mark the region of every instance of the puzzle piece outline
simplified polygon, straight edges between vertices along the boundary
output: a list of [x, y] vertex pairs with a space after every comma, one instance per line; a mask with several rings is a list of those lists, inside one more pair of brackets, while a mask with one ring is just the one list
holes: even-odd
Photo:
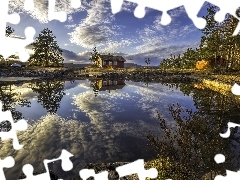
[[[0, 43], [0, 54], [6, 59], [12, 55], [13, 55], [18, 52], [19, 56], [19, 60], [23, 62], [25, 62], [29, 59], [30, 55], [29, 54], [26, 50], [26, 46], [27, 46], [34, 42], [34, 37], [36, 32], [34, 28], [29, 26], [30, 27], [26, 27], [25, 32], [25, 39], [21, 39], [12, 37], [6, 37], [5, 34], [7, 22], [11, 23], [12, 24], [19, 24], [20, 20], [20, 18], [19, 14], [15, 13], [11, 14], [8, 14], [8, 9], [9, 1], [11, 0], [5, 0], [1, 2], [0, 11], [0, 41], [5, 43]], [[49, 4], [48, 5], [48, 17], [49, 21], [55, 20], [59, 20], [60, 22], [64, 22], [67, 20], [67, 16], [66, 12], [62, 11], [58, 12], [55, 12], [55, 6], [56, 0], [48, 0]], [[28, 11], [30, 11], [34, 9], [34, 1], [32, 0], [25, 0], [24, 9]], [[81, 0], [71, 0], [71, 6], [74, 8], [79, 8], [81, 5]]]
[[4, 160], [0, 159], [0, 179], [2, 180], [6, 180], [6, 178], [4, 174], [3, 168], [10, 168], [14, 166], [15, 165], [15, 161], [12, 156], [9, 156], [5, 158], [3, 159]]
[[[236, 11], [238, 7], [240, 7], [240, 1], [232, 0], [228, 1], [210, 0], [199, 0], [195, 1], [189, 0], [178, 0], [180, 1], [172, 0], [168, 0], [167, 3], [165, 1], [161, 0], [158, 1], [152, 0], [111, 0], [111, 3], [112, 13], [115, 14], [121, 11], [121, 7], [122, 7], [124, 1], [126, 1], [137, 4], [137, 6], [134, 11], [134, 13], [135, 17], [139, 18], [143, 18], [144, 17], [146, 13], [145, 8], [149, 8], [163, 12], [162, 13], [161, 21], [160, 23], [165, 26], [171, 23], [172, 18], [171, 17], [167, 12], [170, 10], [183, 6], [184, 6], [186, 12], [188, 16], [192, 21], [195, 26], [199, 29], [201, 29], [205, 28], [206, 24], [206, 20], [204, 18], [200, 17], [197, 16], [199, 12], [203, 6], [205, 2], [207, 2], [220, 8], [220, 11], [217, 12], [214, 17], [216, 21], [221, 22], [223, 21], [227, 13], [231, 14], [232, 15], [240, 21], [240, 18], [236, 16]], [[237, 35], [240, 30], [240, 22], [239, 22], [233, 34], [233, 36]], [[228, 5], [231, 4], [231, 6]]]
[[30, 164], [25, 164], [22, 168], [23, 172], [26, 176], [27, 177], [23, 179], [26, 180], [42, 180], [42, 179], [46, 180], [50, 180], [50, 172], [48, 166], [48, 164], [53, 162], [55, 161], [62, 160], [62, 161], [61, 165], [64, 171], [69, 171], [73, 168], [73, 164], [71, 160], [70, 161], [70, 157], [71, 157], [75, 156], [66, 150], [64, 149], [63, 149], [60, 156], [58, 158], [50, 159], [52, 160], [46, 159], [45, 158], [43, 162], [46, 170], [46, 171], [47, 172], [36, 175], [33, 175], [33, 171], [34, 169], [32, 165]]
[[[187, 13], [189, 17], [193, 22], [195, 26], [201, 29], [205, 27], [205, 23], [203, 19], [201, 18], [195, 17], [196, 13], [192, 13], [192, 9], [193, 7], [197, 7], [199, 6], [195, 6], [196, 2], [195, 0], [194, 5], [191, 4], [190, 0], [184, 0], [182, 1], [187, 2], [184, 6]], [[229, 13], [235, 17], [239, 20], [235, 13], [233, 14], [229, 12], [229, 9], [225, 8], [224, 11], [220, 8], [220, 11], [216, 13], [215, 18], [218, 22], [221, 22], [223, 17], [225, 17], [226, 14]], [[48, 15], [50, 21], [51, 20], [56, 19], [58, 18], [55, 17], [61, 17], [57, 20], [60, 20], [62, 22], [66, 21], [66, 18], [62, 18], [64, 16], [64, 12], [54, 12], [54, 9], [49, 8], [49, 12], [51, 12], [55, 13], [55, 16]], [[134, 16], [141, 18], [145, 16], [144, 8], [149, 6], [144, 6], [141, 4], [142, 5], [138, 5], [134, 12]], [[26, 37], [27, 37], [25, 41], [27, 43], [24, 47], [22, 43], [21, 45], [24, 48], [20, 48], [21, 54], [21, 61], [25, 56], [26, 58], [26, 53], [21, 52], [25, 49], [25, 47], [32, 42], [34, 42], [29, 38], [32, 37], [33, 37], [35, 33], [30, 33], [33, 34], [29, 37], [29, 33], [25, 33]], [[126, 170], [129, 170], [130, 164], [132, 168], [134, 163], [134, 162], [129, 164], [121, 166], [122, 167], [117, 168], [119, 172], [119, 174], [123, 175], [120, 177], [127, 176], [125, 175]], [[167, 25], [171, 22], [171, 18], [167, 12], [169, 10], [164, 10], [162, 19], [163, 17], [162, 25]], [[211, 0], [207, 1], [217, 6], [219, 6], [219, 1], [213, 0]], [[239, 22], [233, 34], [234, 35], [235, 35], [239, 32], [240, 26]], [[46, 164], [60, 159], [55, 159], [53, 160], [44, 160], [44, 164]], [[229, 4], [237, 2], [236, 0], [230, 0], [230, 1], [226, 2]], [[200, 1], [200, 0], [196, 3], [202, 4], [206, 1]], [[139, 0], [127, 0], [130, 1], [135, 1], [135, 3], [140, 2]], [[51, 8], [54, 0], [49, 0], [50, 3], [51, 1]], [[8, 20], [11, 22], [16, 24], [17, 20], [13, 22], [12, 20]], [[8, 41], [7, 37], [3, 37], [6, 38], [1, 40], [6, 41]], [[148, 0], [148, 3], [153, 2], [153, 0]], [[135, 162], [143, 162], [143, 160], [139, 160]], [[4, 57], [12, 55], [10, 53], [5, 56]], [[8, 19], [13, 16], [8, 15]], [[16, 17], [12, 19], [16, 19], [17, 15], [13, 15]], [[168, 6], [172, 3], [168, 2]], [[139, 171], [139, 169], [135, 169], [135, 170]], [[203, 7], [201, 6], [199, 10]], [[142, 170], [146, 171], [147, 170], [141, 169]], [[123, 174], [123, 169], [125, 171]], [[142, 176], [138, 175], [140, 176], [139, 180]], [[156, 4], [156, 1], [153, 3]], [[190, 5], [191, 7], [191, 12], [190, 9]], [[113, 0], [111, 0], [112, 4]], [[23, 40], [20, 41], [23, 42]]]
[[16, 150], [20, 150], [23, 146], [24, 145], [20, 145], [17, 136], [17, 131], [21, 131], [26, 130], [28, 125], [26, 121], [27, 120], [22, 119], [18, 121], [15, 123], [13, 120], [12, 115], [10, 110], [3, 112], [2, 109], [2, 103], [0, 100], [0, 122], [5, 121], [7, 121], [6, 120], [10, 122], [12, 127], [8, 132], [0, 132], [0, 136], [2, 141], [6, 140], [7, 139], [12, 139], [13, 141], [13, 148]]
[[[156, 168], [151, 168], [147, 170], [144, 167], [144, 161], [143, 159], [139, 159], [135, 161], [118, 167], [116, 169], [117, 173], [118, 171], [119, 178], [135, 174], [137, 174], [139, 180], [144, 180], [147, 178], [157, 178], [158, 174], [158, 172]], [[94, 169], [83, 169], [79, 171], [79, 175], [83, 180], [87, 180], [90, 177], [94, 177], [95, 180], [108, 180], [108, 171], [105, 171], [107, 170], [97, 173], [96, 174]]]

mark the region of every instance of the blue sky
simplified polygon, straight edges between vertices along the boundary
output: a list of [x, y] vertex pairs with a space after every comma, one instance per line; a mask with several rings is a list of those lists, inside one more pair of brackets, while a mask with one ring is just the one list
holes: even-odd
[[[10, 0], [10, 12], [16, 12], [20, 13], [21, 21], [18, 25], [8, 24], [16, 30], [14, 35], [24, 37], [24, 30], [27, 26], [31, 26], [35, 28], [37, 36], [43, 28], [48, 28], [52, 30], [60, 47], [64, 50], [63, 54], [65, 62], [82, 63], [89, 63], [90, 52], [96, 46], [99, 53], [111, 53], [117, 55], [122, 55], [129, 63], [133, 62], [139, 64], [144, 65], [145, 58], [150, 58], [152, 65], [158, 65], [162, 59], [168, 57], [172, 54], [178, 55], [182, 53], [189, 47], [196, 48], [199, 43], [202, 35], [200, 30], [196, 28], [188, 17], [183, 6], [169, 11], [172, 18], [172, 22], [166, 26], [160, 24], [162, 12], [146, 8], [146, 13], [145, 17], [141, 19], [137, 18], [133, 14], [136, 4], [125, 1], [120, 12], [116, 14], [112, 14], [110, 0], [82, 0], [81, 8], [73, 9], [70, 4], [70, 0], [62, 0], [56, 4], [56, 11], [61, 10], [67, 12], [67, 21], [61, 22], [56, 20], [48, 21], [47, 14], [48, 7], [47, 0], [34, 0], [35, 6], [33, 11], [25, 11], [23, 7], [25, 0]], [[199, 13], [199, 16], [205, 15], [206, 10], [205, 5]]]

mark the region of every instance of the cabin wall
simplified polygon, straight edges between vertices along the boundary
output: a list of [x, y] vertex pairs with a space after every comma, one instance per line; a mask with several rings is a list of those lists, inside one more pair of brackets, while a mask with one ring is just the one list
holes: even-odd
[[114, 61], [106, 61], [106, 64], [102, 63], [104, 68], [105, 67], [108, 65], [111, 65], [112, 67], [119, 68], [124, 68], [124, 62], [122, 61], [117, 61], [117, 65], [114, 64]]

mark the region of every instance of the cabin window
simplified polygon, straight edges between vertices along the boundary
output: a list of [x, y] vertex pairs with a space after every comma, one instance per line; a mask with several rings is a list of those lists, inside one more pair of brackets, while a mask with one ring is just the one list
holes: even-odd
[[114, 60], [113, 65], [117, 65], [117, 61], [115, 61]]
[[103, 61], [103, 65], [106, 65], [106, 61]]
[[117, 85], [118, 84], [117, 81], [114, 81], [114, 85]]
[[109, 61], [109, 65], [111, 66], [112, 65], [112, 61]]
[[110, 79], [109, 84], [110, 85], [112, 85], [112, 81]]
[[103, 81], [103, 85], [106, 86], [107, 85], [107, 81]]

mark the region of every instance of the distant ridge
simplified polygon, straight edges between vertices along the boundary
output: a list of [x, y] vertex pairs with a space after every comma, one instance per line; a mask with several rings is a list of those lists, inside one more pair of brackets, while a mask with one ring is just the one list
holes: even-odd
[[133, 63], [124, 63], [124, 67], [137, 67], [138, 68], [143, 67], [143, 66]]

